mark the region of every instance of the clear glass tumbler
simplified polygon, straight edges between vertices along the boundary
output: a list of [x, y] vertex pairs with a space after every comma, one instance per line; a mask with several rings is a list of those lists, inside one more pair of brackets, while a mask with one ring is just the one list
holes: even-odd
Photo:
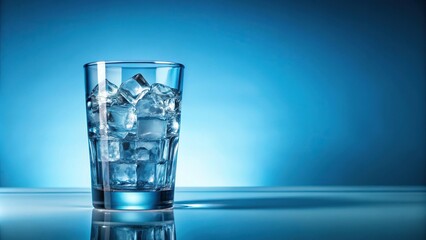
[[125, 62], [101, 61], [85, 64], [86, 103], [91, 172], [93, 207], [107, 209], [156, 209], [169, 208], [173, 206], [176, 165], [179, 138], [184, 65], [178, 63], [166, 62]]

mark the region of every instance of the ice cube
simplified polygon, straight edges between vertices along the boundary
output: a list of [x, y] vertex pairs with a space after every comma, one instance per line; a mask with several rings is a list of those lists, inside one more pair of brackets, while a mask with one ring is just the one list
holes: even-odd
[[97, 111], [99, 107], [99, 104], [110, 104], [114, 101], [118, 88], [116, 85], [106, 79], [105, 78], [105, 82], [100, 83], [94, 87], [94, 88], [89, 95], [88, 99], [87, 100], [87, 107], [91, 109], [93, 111]]
[[138, 161], [137, 166], [137, 183], [138, 187], [145, 188], [153, 188], [156, 174], [156, 163], [149, 161]]
[[175, 90], [172, 88], [167, 86], [160, 83], [154, 83], [151, 87], [151, 92], [159, 96], [161, 96], [164, 98], [171, 98], [175, 96]]
[[155, 117], [164, 119], [169, 118], [177, 114], [180, 110], [180, 96], [176, 90], [165, 85], [158, 83], [154, 83], [151, 87], [150, 91], [144, 95], [144, 97], [140, 99], [136, 106], [137, 110], [137, 115], [140, 117]]
[[134, 150], [134, 142], [128, 141], [123, 140], [122, 144], [122, 148], [123, 158], [127, 160], [132, 160], [132, 158]]
[[136, 104], [138, 100], [144, 96], [144, 94], [148, 92], [150, 88], [149, 84], [145, 79], [140, 73], [138, 73], [131, 78], [123, 82], [118, 90], [121, 95], [122, 96], [130, 103], [134, 105]]
[[123, 141], [122, 146], [124, 159], [128, 161], [149, 161], [158, 162], [163, 161], [164, 148], [165, 144], [165, 140], [151, 141], [131, 140], [133, 141]]
[[95, 86], [90, 95], [93, 95], [97, 97], [98, 98], [105, 98], [112, 97], [117, 93], [118, 89], [118, 87], [113, 83], [105, 79], [105, 82], [102, 82]]
[[136, 186], [137, 175], [136, 173], [137, 165], [134, 163], [128, 162], [119, 161], [115, 162], [110, 162], [109, 165], [109, 179], [111, 188], [129, 187]]
[[121, 94], [117, 94], [113, 100], [114, 105], [115, 104], [122, 105], [129, 104], [129, 103]]
[[98, 161], [117, 161], [120, 159], [121, 145], [120, 141], [116, 139], [99, 139], [97, 143], [97, 151]]
[[[136, 143], [136, 147], [138, 151], [143, 151], [148, 157], [147, 161], [148, 160], [156, 162], [161, 161], [162, 157], [162, 151], [164, 144], [164, 140], [160, 140], [156, 141], [141, 141]], [[139, 157], [137, 160], [141, 160]]]
[[180, 115], [177, 116], [172, 118], [168, 120], [167, 129], [167, 135], [177, 135], [179, 131], [179, 123]]
[[164, 149], [164, 140], [161, 140], [156, 143], [156, 146], [150, 149], [150, 160], [153, 161], [157, 162], [162, 161], [163, 158], [162, 157]]
[[167, 121], [162, 119], [154, 118], [138, 118], [137, 125], [138, 123], [138, 137], [142, 139], [153, 140], [161, 139], [165, 137], [166, 135], [167, 125]]
[[176, 112], [180, 107], [180, 99], [177, 90], [167, 86], [159, 83], [156, 83], [152, 85], [150, 92], [156, 96], [156, 101], [158, 105], [159, 103], [166, 112], [172, 113]]
[[134, 107], [130, 104], [122, 104], [124, 105], [112, 104], [108, 109], [108, 113], [107, 117], [108, 121], [108, 125], [111, 129], [111, 134], [116, 136], [122, 138], [126, 137], [127, 133], [132, 130], [135, 124], [137, 119]]
[[158, 149], [159, 145], [159, 142], [161, 141], [139, 141], [135, 143], [136, 148], [143, 148], [149, 150]]
[[137, 112], [138, 117], [155, 117], [165, 119], [166, 113], [164, 108], [161, 102], [159, 102], [158, 97], [154, 94], [147, 92], [149, 93], [145, 94], [143, 98], [139, 100], [136, 106]]
[[89, 136], [92, 137], [93, 137], [99, 136], [100, 132], [99, 127], [100, 118], [99, 120], [99, 113], [97, 112], [93, 112], [90, 110], [88, 110], [87, 113], [87, 119]]
[[136, 148], [134, 152], [133, 159], [142, 161], [146, 161], [150, 160], [150, 150], [148, 150], [144, 148]]
[[100, 120], [99, 116], [99, 112], [94, 112], [89, 110], [87, 113], [87, 117], [89, 125], [98, 125]]

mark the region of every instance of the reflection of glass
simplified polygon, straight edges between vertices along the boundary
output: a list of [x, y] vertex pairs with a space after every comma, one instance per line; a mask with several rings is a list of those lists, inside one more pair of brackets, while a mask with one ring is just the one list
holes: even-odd
[[172, 240], [176, 239], [174, 219], [174, 215], [173, 210], [163, 211], [112, 211], [98, 210], [94, 209], [92, 212], [92, 217], [91, 240], [99, 240], [120, 239], [131, 240], [136, 239], [151, 240]]

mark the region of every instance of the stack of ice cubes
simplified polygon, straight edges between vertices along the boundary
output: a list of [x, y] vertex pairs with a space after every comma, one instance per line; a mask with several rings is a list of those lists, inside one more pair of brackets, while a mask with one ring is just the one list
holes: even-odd
[[95, 86], [89, 95], [87, 102], [87, 110], [89, 138], [96, 151], [91, 155], [96, 157], [96, 176], [93, 180], [95, 185], [113, 189], [161, 189], [171, 187], [172, 160], [170, 156], [177, 144], [175, 144], [179, 132], [181, 95], [178, 90], [159, 83], [149, 84], [141, 74], [137, 74], [122, 82], [119, 87], [107, 80]]

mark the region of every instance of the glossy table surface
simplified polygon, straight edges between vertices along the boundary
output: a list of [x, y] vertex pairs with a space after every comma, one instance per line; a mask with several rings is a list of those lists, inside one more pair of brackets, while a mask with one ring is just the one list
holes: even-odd
[[[136, 239], [176, 239], [180, 240], [195, 239], [426, 239], [426, 189], [422, 187], [393, 187], [345, 188], [329, 187], [327, 188], [177, 188], [175, 195], [175, 206], [173, 210], [163, 211], [97, 211], [92, 208], [90, 190], [80, 189], [16, 189], [0, 188], [0, 239], [133, 239], [123, 233], [133, 228], [146, 235], [134, 235]], [[147, 236], [147, 226], [160, 226], [172, 226], [167, 234]]]

